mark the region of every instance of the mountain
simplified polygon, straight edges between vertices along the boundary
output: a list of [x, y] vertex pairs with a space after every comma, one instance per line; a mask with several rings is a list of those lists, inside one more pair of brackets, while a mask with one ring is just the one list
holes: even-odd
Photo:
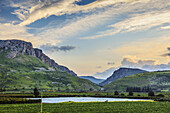
[[101, 83], [99, 84], [102, 86], [104, 86], [120, 78], [128, 76], [135, 74], [147, 72], [148, 71], [140, 70], [142, 69], [128, 68], [119, 68], [118, 70], [114, 71], [114, 72], [111, 76]]
[[107, 79], [116, 69], [112, 67], [113, 68], [110, 68], [102, 72], [98, 72], [95, 74], [91, 76], [94, 76], [96, 78], [103, 79]]
[[11, 89], [15, 89], [15, 88], [19, 89], [23, 88], [27, 89], [31, 89], [35, 87], [48, 89], [65, 90], [77, 91], [93, 89], [94, 90], [98, 90], [99, 88], [97, 85], [88, 80], [82, 79], [76, 76], [76, 74], [72, 71], [70, 71], [67, 67], [59, 65], [53, 60], [51, 59], [46, 55], [40, 49], [34, 48], [30, 42], [27, 42], [19, 40], [0, 40], [0, 88], [5, 87]]
[[69, 70], [67, 67], [59, 65], [53, 60], [51, 59], [43, 53], [41, 49], [35, 48], [33, 48], [33, 45], [29, 42], [27, 42], [19, 40], [0, 40], [0, 51], [1, 53], [6, 51], [7, 52], [8, 50], [7, 57], [8, 58], [14, 58], [21, 54], [22, 55], [27, 55], [38, 58], [39, 59], [46, 64], [50, 65], [49, 66], [54, 68], [55, 69], [59, 69], [64, 72], [68, 72], [67, 73], [72, 75], [77, 76], [74, 72]]
[[147, 87], [149, 86], [152, 90], [169, 89], [170, 91], [170, 71], [161, 71], [157, 72], [149, 72], [137, 74], [121, 78], [105, 86], [104, 87], [106, 91], [116, 91], [114, 90], [122, 91], [126, 91], [127, 87], [138, 87], [142, 88]]
[[104, 81], [104, 79], [98, 79], [92, 76], [78, 76], [81, 78], [89, 80], [93, 82], [94, 83], [98, 84]]

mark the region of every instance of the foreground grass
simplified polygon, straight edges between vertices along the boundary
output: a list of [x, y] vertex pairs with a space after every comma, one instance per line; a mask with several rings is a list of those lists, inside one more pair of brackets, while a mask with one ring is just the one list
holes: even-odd
[[[89, 103], [85, 102], [87, 103], [67, 103], [49, 104], [43, 104], [43, 113], [107, 113], [105, 112], [110, 113], [132, 113], [168, 113], [170, 110], [170, 102], [95, 102]], [[36, 113], [40, 112], [40, 104], [0, 104], [0, 113]]]

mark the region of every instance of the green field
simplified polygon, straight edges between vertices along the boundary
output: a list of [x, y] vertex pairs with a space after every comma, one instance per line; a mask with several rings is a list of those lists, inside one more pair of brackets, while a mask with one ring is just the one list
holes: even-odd
[[[170, 110], [170, 102], [94, 102], [90, 103], [68, 103], [50, 104], [43, 104], [43, 113], [168, 113]], [[0, 113], [36, 113], [40, 112], [40, 104], [0, 104]]]

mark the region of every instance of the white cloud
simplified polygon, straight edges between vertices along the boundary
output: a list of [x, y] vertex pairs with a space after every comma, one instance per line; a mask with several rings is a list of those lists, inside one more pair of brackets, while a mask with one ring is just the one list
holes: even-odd
[[121, 61], [122, 66], [131, 67], [142, 67], [146, 65], [156, 65], [158, 61], [157, 60], [149, 59], [140, 59], [136, 57], [128, 56], [127, 56], [123, 58], [122, 63]]
[[161, 29], [170, 29], [170, 26], [163, 26], [165, 27], [161, 27]]
[[[108, 26], [110, 29], [104, 32], [102, 32], [95, 36], [85, 37], [81, 39], [94, 39], [106, 36], [110, 36], [120, 33], [132, 32], [132, 31], [134, 32], [147, 30], [154, 27], [160, 26], [166, 23], [170, 23], [170, 10], [165, 10], [163, 11], [156, 11], [148, 12], [141, 14], [135, 14], [131, 15], [131, 17], [119, 22]], [[162, 29], [169, 29], [169, 26], [165, 26], [167, 27], [159, 27]]]
[[101, 8], [105, 7], [119, 3], [136, 2], [146, 2], [150, 0], [98, 0], [86, 5], [82, 5], [80, 6], [74, 3], [77, 1], [81, 1], [79, 0], [51, 0], [53, 1], [44, 0], [42, 3], [41, 1], [37, 3], [35, 0], [31, 0], [33, 1], [27, 1], [23, 3], [18, 3], [16, 4], [12, 3], [11, 6], [16, 7], [20, 7], [20, 9], [14, 10], [16, 11], [12, 14], [16, 14], [18, 17], [19, 18], [24, 21], [19, 24], [22, 25], [27, 25], [38, 20], [42, 18], [46, 18], [52, 15], [57, 15], [70, 14], [82, 11], [83, 12], [88, 12], [93, 10], [97, 8]]
[[170, 62], [167, 64], [158, 64], [158, 61], [153, 59], [147, 60], [149, 59], [142, 59], [132, 56], [128, 56], [124, 57], [121, 63], [123, 67], [135, 68], [139, 68], [150, 71], [166, 70], [170, 70]]
[[37, 47], [38, 46], [43, 44], [55, 42], [55, 44], [59, 41], [57, 40], [50, 40], [46, 38], [42, 37], [37, 37], [33, 35], [35, 34], [28, 33], [28, 31], [27, 30], [31, 28], [29, 28], [24, 26], [14, 25], [13, 25], [9, 23], [4, 24], [0, 23], [0, 40], [15, 39], [23, 40], [28, 41], [33, 43], [33, 45]]

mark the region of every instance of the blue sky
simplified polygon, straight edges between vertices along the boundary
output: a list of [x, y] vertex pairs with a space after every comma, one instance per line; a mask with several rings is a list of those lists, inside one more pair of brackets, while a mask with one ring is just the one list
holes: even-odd
[[73, 70], [79, 75], [94, 75], [98, 77], [97, 73], [110, 69], [121, 67], [135, 67], [150, 70], [155, 70], [170, 69], [170, 58], [169, 54], [170, 40], [170, 0], [68, 0], [4, 0], [0, 0], [0, 40], [9, 39], [19, 39], [31, 42], [33, 43], [34, 47], [38, 47], [44, 50], [44, 52], [58, 63], [67, 66]]

